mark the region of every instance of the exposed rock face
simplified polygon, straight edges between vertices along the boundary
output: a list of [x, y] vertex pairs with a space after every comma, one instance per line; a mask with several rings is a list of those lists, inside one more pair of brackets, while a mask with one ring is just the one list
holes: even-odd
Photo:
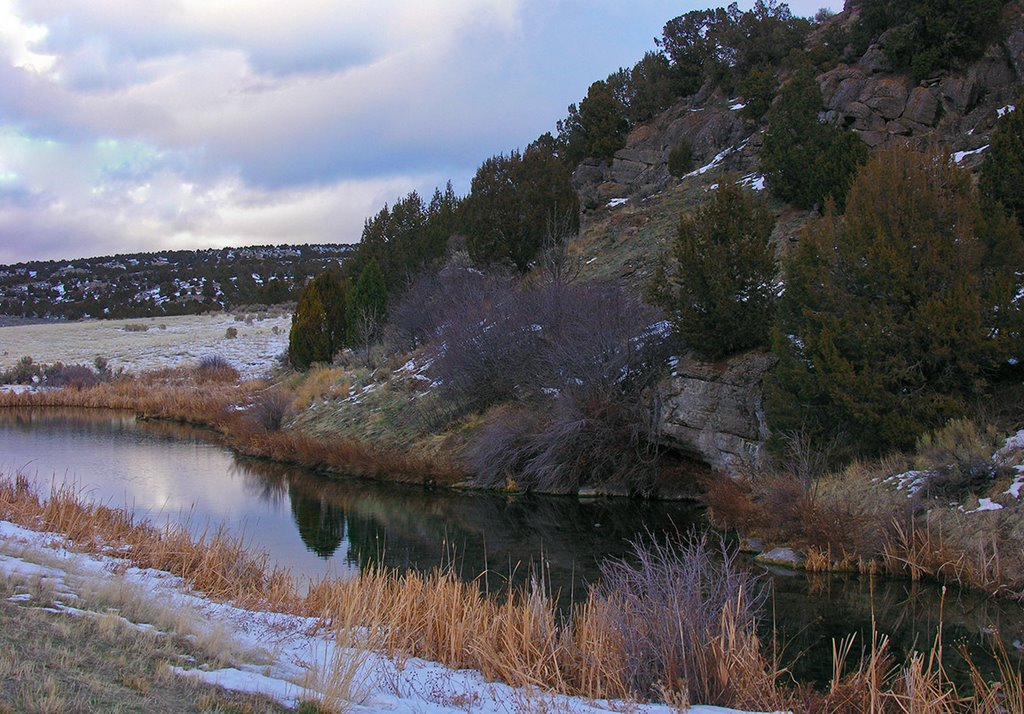
[[741, 466], [760, 463], [764, 442], [768, 435], [764, 412], [762, 384], [765, 374], [775, 365], [776, 357], [766, 352], [748, 352], [713, 363], [704, 362], [692, 356], [682, 358], [673, 371], [673, 376], [661, 385], [660, 392], [663, 406], [661, 436], [666, 444], [687, 452], [716, 468], [729, 471]]
[[706, 164], [722, 151], [739, 145], [749, 133], [735, 111], [729, 109], [724, 99], [699, 101], [695, 98], [677, 104], [648, 123], [637, 126], [628, 135], [625, 147], [617, 152], [611, 162], [587, 159], [576, 170], [573, 180], [584, 209], [594, 209], [604, 206], [612, 199], [651, 195], [675, 179], [669, 175], [667, 165], [668, 155], [684, 136], [692, 146], [696, 167]]
[[[892, 141], [906, 142], [920, 149], [935, 141], [949, 144], [952, 151], [972, 151], [987, 144], [996, 120], [995, 110], [1018, 100], [1016, 86], [1024, 82], [1024, 13], [1019, 8], [1007, 13], [1007, 33], [1002, 40], [991, 45], [984, 55], [962, 71], [917, 82], [907, 73], [894, 73], [880, 45], [873, 45], [860, 57], [818, 76], [824, 99], [822, 120], [852, 129], [872, 148]], [[732, 107], [736, 105], [708, 84], [692, 97], [684, 99], [649, 122], [634, 128], [611, 161], [585, 160], [572, 177], [585, 212], [604, 207], [613, 199], [642, 199], [663, 189], [675, 180], [667, 172], [667, 157], [683, 136], [692, 146], [696, 166], [708, 165], [718, 154], [731, 151], [728, 170], [756, 172], [758, 160], [754, 142], [760, 135], [756, 126], [742, 120]]]

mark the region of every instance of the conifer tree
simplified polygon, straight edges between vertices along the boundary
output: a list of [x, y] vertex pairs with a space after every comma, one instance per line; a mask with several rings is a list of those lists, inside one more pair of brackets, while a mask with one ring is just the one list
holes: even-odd
[[342, 348], [346, 331], [346, 310], [347, 284], [336, 270], [328, 270], [315, 277], [300, 293], [290, 330], [288, 355], [290, 363], [294, 369], [304, 370], [316, 362], [330, 362], [336, 352]]
[[979, 188], [984, 198], [994, 204], [999, 202], [1005, 210], [1015, 214], [1018, 223], [1024, 228], [1024, 96], [1014, 110], [1006, 112], [999, 120], [992, 136], [991, 144], [981, 168], [979, 180]]
[[663, 305], [671, 314], [677, 332], [686, 344], [711, 359], [748, 349], [768, 346], [769, 330], [773, 313], [775, 264], [769, 240], [775, 220], [754, 193], [730, 180], [723, 180], [711, 199], [705, 203], [691, 216], [682, 216], [674, 249], [676, 269], [671, 288], [665, 295]]
[[844, 218], [830, 211], [804, 228], [797, 251], [787, 266], [786, 288], [773, 338], [773, 349], [780, 359], [768, 389], [767, 408], [774, 433], [806, 429], [813, 438], [843, 432], [863, 451], [876, 453], [890, 448], [910, 446], [921, 433], [963, 413], [969, 400], [983, 393], [992, 370], [1021, 347], [1020, 310], [1014, 299], [1020, 282], [1015, 273], [1023, 255], [1019, 228], [1002, 215], [986, 216], [968, 175], [937, 152], [921, 154], [902, 147], [882, 148], [858, 173], [850, 192]]
[[349, 344], [368, 346], [378, 339], [386, 317], [388, 293], [383, 273], [375, 260], [370, 260], [359, 274], [350, 292], [346, 306], [347, 340]]
[[857, 166], [864, 163], [867, 157], [866, 147], [854, 134], [820, 123], [819, 116], [823, 103], [822, 94], [811, 70], [803, 69], [783, 86], [778, 100], [768, 112], [769, 127], [766, 133], [761, 156], [762, 167], [770, 188], [779, 198], [803, 208], [821, 207], [826, 199], [831, 198], [841, 212], [847, 191]]

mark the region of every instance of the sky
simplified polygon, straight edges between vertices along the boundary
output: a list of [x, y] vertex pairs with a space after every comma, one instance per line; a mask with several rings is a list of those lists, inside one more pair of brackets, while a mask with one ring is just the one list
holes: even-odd
[[[262, 244], [357, 242], [365, 219], [414, 189], [427, 198], [450, 178], [458, 194], [465, 193], [476, 167], [487, 157], [521, 147], [555, 126], [569, 104], [583, 97], [590, 83], [640, 59], [669, 18], [713, 3], [651, 0], [137, 0], [0, 0], [0, 264], [136, 252]], [[819, 7], [842, 8], [838, 0], [791, 1], [794, 15], [812, 15]]]

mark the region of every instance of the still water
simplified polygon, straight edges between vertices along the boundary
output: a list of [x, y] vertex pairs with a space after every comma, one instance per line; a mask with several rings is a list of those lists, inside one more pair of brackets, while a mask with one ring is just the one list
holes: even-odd
[[[537, 572], [563, 605], [582, 598], [604, 560], [628, 554], [630, 540], [705, 526], [704, 513], [693, 504], [604, 498], [584, 499], [454, 491], [342, 478], [241, 457], [222, 447], [205, 431], [168, 423], [139, 421], [127, 412], [64, 409], [0, 410], [0, 473], [22, 472], [45, 490], [53, 483], [71, 484], [89, 499], [130, 510], [158, 525], [168, 520], [186, 524], [195, 535], [222, 525], [303, 578], [351, 574], [374, 562], [400, 568], [426, 569], [449, 563], [465, 578], [480, 578], [481, 586], [497, 591], [510, 581], [521, 584]], [[799, 656], [794, 671], [798, 678], [822, 681], [830, 675], [831, 641], [857, 631], [860, 643], [870, 634], [873, 611], [880, 631], [890, 636], [895, 652], [930, 646], [941, 619], [947, 651], [959, 642], [980, 656], [995, 631], [1012, 651], [1014, 641], [1024, 638], [1021, 606], [935, 586], [902, 581], [765, 571], [748, 559], [744, 565], [765, 576], [773, 586], [765, 628], [777, 627], [787, 662]]]

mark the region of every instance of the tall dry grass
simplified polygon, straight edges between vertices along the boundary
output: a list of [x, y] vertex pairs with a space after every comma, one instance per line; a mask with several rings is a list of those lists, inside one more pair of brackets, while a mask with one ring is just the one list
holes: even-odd
[[[688, 619], [702, 624], [691, 643], [700, 645], [687, 669], [657, 663], [660, 656], [678, 657], [675, 640], [641, 637], [634, 631], [636, 610], [622, 604], [658, 585], [660, 574], [648, 571], [642, 560], [632, 565], [625, 592], [614, 593], [595, 588], [567, 619], [557, 616], [554, 601], [537, 586], [494, 597], [445, 568], [426, 573], [372, 569], [350, 579], [324, 579], [301, 593], [289, 571], [270, 566], [265, 555], [251, 553], [242, 542], [216, 530], [193, 539], [184, 527], [136, 523], [128, 512], [83, 502], [72, 489], [56, 488], [44, 499], [21, 477], [0, 479], [0, 519], [68, 536], [70, 548], [88, 552], [115, 550], [130, 562], [171, 572], [210, 597], [250, 607], [317, 617], [341, 646], [316, 675], [330, 701], [356, 698], [366, 685], [365, 651], [376, 648], [396, 658], [422, 657], [454, 667], [478, 669], [485, 677], [532, 689], [602, 699], [659, 698], [684, 708], [694, 695], [709, 704], [800, 712], [945, 714], [949, 712], [1018, 712], [1024, 699], [1021, 674], [1002, 651], [1000, 684], [986, 682], [976, 669], [971, 693], [961, 694], [949, 681], [942, 666], [944, 652], [939, 637], [929, 652], [912, 654], [905, 663], [894, 663], [884, 637], [876, 635], [858, 659], [853, 638], [835, 646], [833, 683], [824, 691], [786, 685], [783, 671], [764, 650], [753, 632], [745, 587], [725, 588], [720, 599], [691, 599], [691, 605], [706, 609], [665, 618], [670, 629]], [[633, 658], [641, 657], [651, 669], [638, 692]], [[658, 567], [679, 567], [678, 560], [663, 553], [647, 560]], [[709, 561], [706, 551], [687, 567], [705, 568]], [[634, 639], [655, 643], [638, 648]]]
[[83, 389], [61, 389], [22, 393], [0, 392], [0, 407], [71, 407], [120, 409], [133, 411], [143, 418], [174, 420], [212, 429], [217, 432], [224, 443], [242, 454], [322, 470], [400, 482], [450, 485], [464, 480], [465, 474], [445, 455], [421, 456], [356, 440], [315, 438], [298, 432], [268, 429], [267, 414], [260, 401], [266, 398], [266, 385], [260, 382], [239, 382], [225, 370], [200, 366], [192, 369], [183, 368], [157, 371], [137, 376], [126, 376]]

